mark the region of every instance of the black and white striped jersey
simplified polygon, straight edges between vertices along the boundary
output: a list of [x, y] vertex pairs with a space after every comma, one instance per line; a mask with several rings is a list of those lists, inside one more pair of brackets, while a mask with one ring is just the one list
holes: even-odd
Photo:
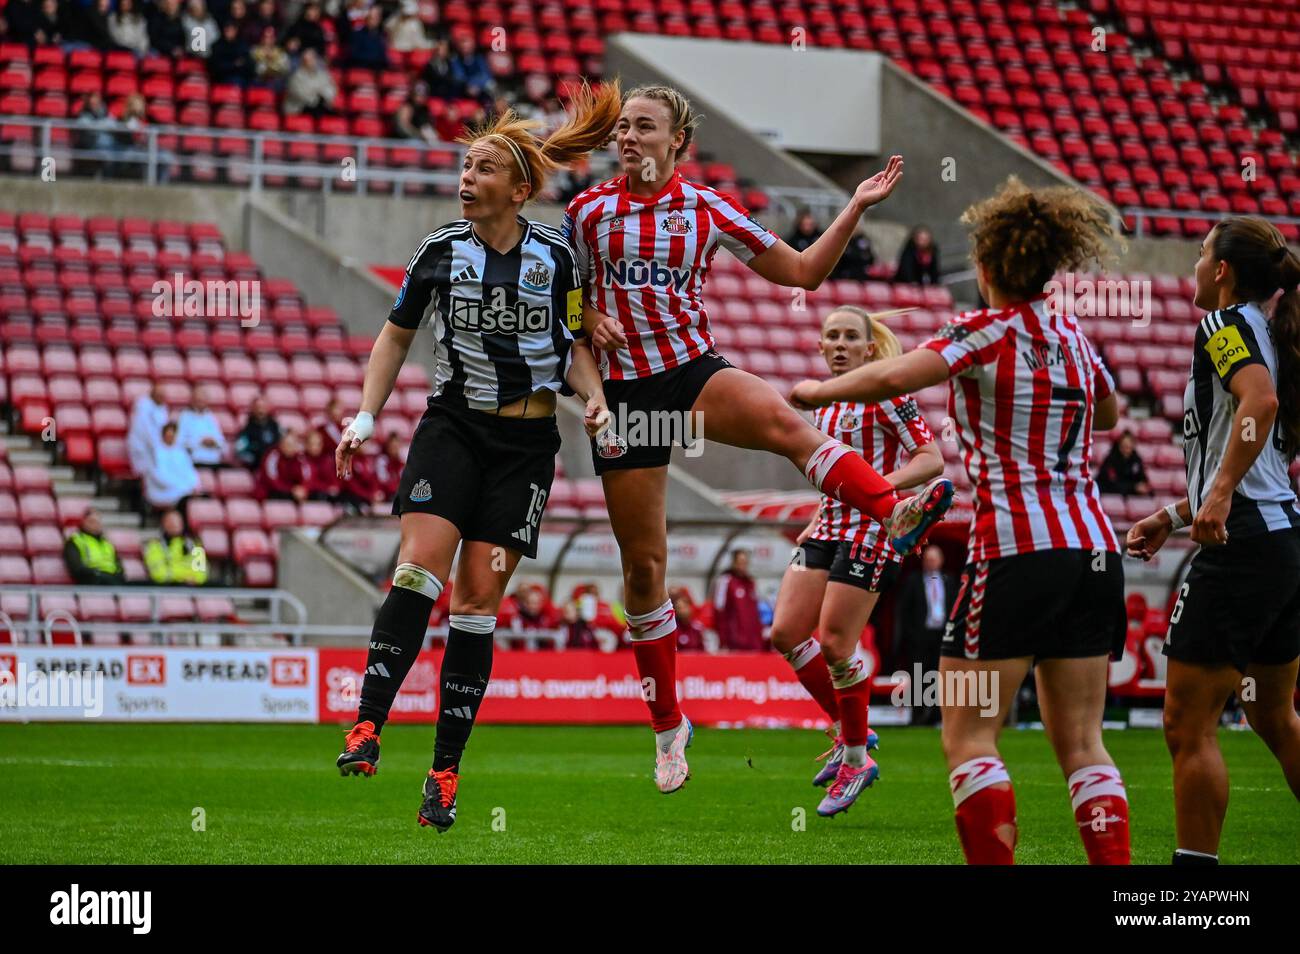
[[[1185, 390], [1183, 431], [1189, 502], [1195, 516], [1216, 478], [1231, 441], [1238, 402], [1229, 389], [1232, 378], [1245, 366], [1263, 365], [1277, 386], [1277, 357], [1267, 319], [1257, 304], [1249, 303], [1209, 313], [1199, 324], [1189, 379]], [[1300, 527], [1300, 513], [1282, 447], [1279, 421], [1272, 433], [1259, 435], [1264, 447], [1234, 492], [1226, 528], [1231, 538]]]
[[575, 333], [580, 333], [582, 318], [581, 288], [572, 249], [553, 227], [520, 218], [524, 231], [519, 244], [504, 254], [480, 241], [468, 220], [454, 222], [426, 236], [412, 258], [388, 320], [406, 329], [418, 328], [431, 301], [430, 327], [435, 338], [436, 364], [431, 401], [490, 412], [540, 390], [562, 391]]

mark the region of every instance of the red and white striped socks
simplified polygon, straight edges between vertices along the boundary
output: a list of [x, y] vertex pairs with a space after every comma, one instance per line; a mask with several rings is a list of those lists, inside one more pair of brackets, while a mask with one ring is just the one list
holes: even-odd
[[810, 637], [783, 655], [794, 671], [799, 681], [823, 710], [832, 722], [839, 721], [838, 706], [828, 669], [819, 644], [815, 638]]
[[832, 439], [825, 442], [814, 451], [804, 468], [804, 472], [809, 481], [820, 491], [883, 523], [891, 515], [899, 498], [893, 487], [852, 448], [838, 440]]
[[1017, 833], [1015, 800], [1010, 778], [1002, 760], [994, 754], [969, 760], [953, 769], [949, 778], [955, 808], [956, 826], [967, 863], [977, 865], [1013, 865]]
[[1122, 778], [1114, 765], [1094, 765], [1081, 768], [1069, 776], [1068, 783], [1074, 814], [1090, 865], [1126, 865], [1130, 863], [1130, 840], [1127, 797]]
[[836, 700], [845, 748], [845, 762], [851, 766], [860, 767], [866, 764], [867, 753], [866, 745], [869, 726], [868, 711], [870, 686], [868, 662], [858, 647], [849, 658], [829, 665], [828, 669]]
[[650, 710], [652, 727], [656, 733], [669, 732], [676, 729], [683, 721], [676, 693], [675, 668], [676, 640], [672, 637], [676, 630], [675, 613], [670, 600], [650, 612], [639, 614], [628, 613], [626, 617], [638, 674], [641, 680], [643, 695]]

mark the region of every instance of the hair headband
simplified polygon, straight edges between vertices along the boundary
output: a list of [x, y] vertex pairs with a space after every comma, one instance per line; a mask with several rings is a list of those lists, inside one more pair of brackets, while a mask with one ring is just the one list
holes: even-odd
[[506, 144], [516, 161], [523, 175], [524, 180], [531, 190], [532, 184], [532, 177], [527, 163], [521, 149], [513, 140], [506, 136], [496, 133], [486, 136], [487, 139], [496, 140], [500, 140]]

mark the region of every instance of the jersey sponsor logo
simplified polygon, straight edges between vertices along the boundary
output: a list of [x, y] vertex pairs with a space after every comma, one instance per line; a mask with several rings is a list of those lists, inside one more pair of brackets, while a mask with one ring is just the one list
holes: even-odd
[[393, 309], [399, 308], [403, 303], [407, 290], [409, 284], [410, 276], [409, 272], [404, 274], [404, 278], [393, 305]]
[[1236, 363], [1251, 356], [1250, 350], [1243, 340], [1239, 329], [1235, 326], [1229, 325], [1212, 336], [1207, 342], [1205, 348], [1214, 365], [1215, 370], [1222, 379], [1228, 372]]
[[1190, 440], [1196, 437], [1200, 431], [1200, 426], [1199, 417], [1194, 407], [1186, 409], [1183, 420], [1183, 434], [1184, 440]]
[[536, 263], [527, 271], [521, 280], [521, 286], [533, 291], [545, 291], [549, 289], [551, 282], [551, 271], [540, 263]]
[[651, 287], [662, 289], [669, 289], [680, 294], [689, 282], [692, 271], [688, 268], [668, 267], [655, 260], [645, 260], [637, 258], [620, 260], [616, 263], [604, 258], [602, 263], [603, 285], [607, 288], [620, 287], [625, 289]]
[[574, 230], [574, 221], [572, 215], [566, 212], [562, 220], [560, 227], [560, 233], [566, 241], [571, 241]]
[[959, 342], [965, 339], [971, 333], [971, 329], [967, 325], [957, 322], [950, 322], [939, 330], [936, 336], [938, 338]]
[[454, 329], [483, 334], [515, 334], [547, 331], [550, 326], [550, 311], [547, 305], [530, 306], [527, 302], [519, 301], [514, 306], [501, 309], [493, 309], [474, 299], [452, 297], [451, 302], [451, 323]]
[[692, 229], [692, 223], [679, 211], [673, 211], [663, 219], [661, 225], [664, 231], [676, 235], [684, 235], [689, 233]]
[[583, 313], [582, 288], [570, 290], [567, 294], [566, 325], [570, 332], [577, 332], [582, 329]]
[[428, 481], [424, 479], [420, 479], [414, 486], [409, 495], [409, 499], [413, 502], [424, 502], [430, 500], [432, 496], [432, 492], [431, 487]]
[[914, 399], [909, 398], [896, 406], [896, 412], [900, 422], [907, 423], [920, 417], [919, 407]]

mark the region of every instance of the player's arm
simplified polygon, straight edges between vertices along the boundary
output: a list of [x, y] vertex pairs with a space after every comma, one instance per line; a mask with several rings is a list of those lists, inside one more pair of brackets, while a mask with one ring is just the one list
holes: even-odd
[[[1175, 530], [1189, 524], [1192, 517], [1189, 499], [1183, 498], [1168, 507], [1162, 509], [1133, 525], [1126, 537], [1126, 549], [1129, 556], [1148, 561], [1155, 555]], [[1170, 510], [1177, 514], [1179, 523], [1175, 526]]]
[[944, 470], [944, 459], [937, 443], [933, 441], [918, 447], [911, 454], [906, 464], [892, 472], [884, 475], [885, 480], [898, 490], [919, 486], [942, 474]]
[[585, 300], [584, 295], [583, 318], [582, 330], [595, 348], [605, 351], [628, 348], [628, 340], [620, 322], [615, 318], [606, 316]]
[[1112, 429], [1118, 424], [1120, 416], [1119, 402], [1116, 393], [1111, 393], [1098, 400], [1095, 406], [1093, 420], [1094, 430], [1107, 431]]
[[1228, 388], [1238, 404], [1226, 450], [1217, 474], [1192, 522], [1192, 540], [1202, 545], [1219, 545], [1227, 542], [1226, 521], [1230, 510], [1232, 495], [1263, 449], [1265, 442], [1271, 439], [1279, 404], [1270, 374], [1264, 364], [1253, 364], [1242, 368], [1232, 376]]
[[808, 409], [847, 400], [875, 403], [910, 392], [914, 392], [946, 381], [951, 374], [949, 365], [939, 353], [926, 349], [918, 349], [900, 356], [872, 362], [833, 378], [824, 381], [806, 380], [795, 386], [790, 395], [790, 403], [797, 408]]
[[748, 261], [749, 267], [766, 279], [782, 286], [816, 289], [831, 273], [843, 254], [865, 211], [889, 196], [901, 178], [903, 159], [896, 155], [891, 157], [885, 169], [860, 184], [850, 201], [823, 234], [806, 250], [798, 252], [781, 239]]

